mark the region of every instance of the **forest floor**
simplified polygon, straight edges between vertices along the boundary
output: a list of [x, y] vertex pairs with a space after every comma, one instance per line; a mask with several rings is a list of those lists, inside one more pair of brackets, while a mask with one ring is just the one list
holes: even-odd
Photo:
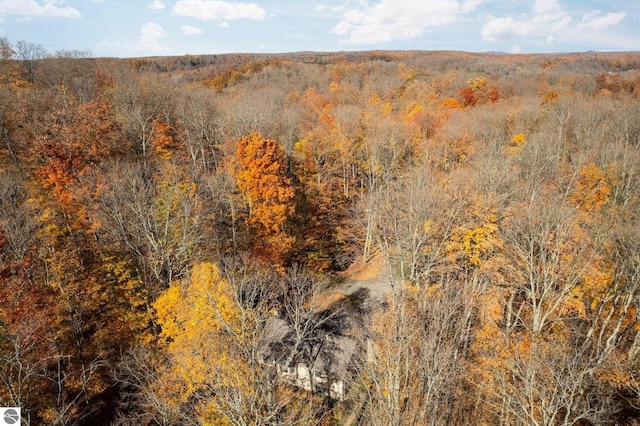
[[390, 274], [385, 265], [383, 257], [378, 253], [366, 262], [358, 260], [351, 264], [348, 269], [341, 273], [343, 280], [340, 284], [332, 289], [333, 292], [346, 296], [351, 296], [359, 292], [366, 293], [370, 302], [374, 302], [383, 303], [389, 293], [393, 291], [393, 281]]

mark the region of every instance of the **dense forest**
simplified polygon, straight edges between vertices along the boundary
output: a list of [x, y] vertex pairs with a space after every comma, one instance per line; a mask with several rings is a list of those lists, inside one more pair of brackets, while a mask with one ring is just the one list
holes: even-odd
[[[0, 406], [19, 406], [26, 425], [640, 425], [640, 53], [519, 54], [404, 51], [181, 56], [128, 59], [94, 58], [85, 51], [48, 52], [36, 44], [0, 39]], [[322, 356], [326, 373], [345, 384], [342, 394], [307, 389], [285, 375], [300, 365], [315, 365]], [[357, 293], [340, 290], [357, 280], [364, 284]], [[385, 286], [375, 298], [367, 283]]]

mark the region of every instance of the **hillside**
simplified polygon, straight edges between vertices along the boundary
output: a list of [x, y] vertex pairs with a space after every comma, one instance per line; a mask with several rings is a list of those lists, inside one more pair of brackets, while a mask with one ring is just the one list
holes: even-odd
[[129, 59], [93, 58], [77, 51], [20, 62], [5, 48], [0, 59], [0, 406], [20, 406], [27, 425], [275, 424], [476, 425], [635, 425], [640, 419], [640, 56], [639, 52], [523, 55], [437, 51], [300, 52], [287, 54], [194, 55]]

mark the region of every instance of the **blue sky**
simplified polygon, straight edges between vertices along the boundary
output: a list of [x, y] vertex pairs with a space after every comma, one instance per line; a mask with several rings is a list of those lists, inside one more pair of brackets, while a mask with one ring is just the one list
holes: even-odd
[[217, 0], [0, 0], [0, 36], [14, 43], [23, 40], [41, 45], [50, 52], [74, 49], [91, 51], [94, 56], [136, 57], [141, 56], [251, 52], [337, 51], [347, 50], [404, 49], [520, 52], [524, 53], [640, 50], [640, 0], [612, 1], [578, 0], [338, 0], [233, 1]]

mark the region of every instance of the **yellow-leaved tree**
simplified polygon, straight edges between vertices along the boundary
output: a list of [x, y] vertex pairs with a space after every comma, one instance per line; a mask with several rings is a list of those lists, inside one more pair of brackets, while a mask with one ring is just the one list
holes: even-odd
[[[200, 263], [193, 267], [190, 278], [173, 284], [155, 302], [156, 319], [162, 330], [158, 349], [162, 355], [154, 358], [164, 360], [162, 368], [157, 369], [157, 377], [141, 391], [155, 396], [153, 403], [172, 415], [179, 414], [185, 425], [189, 419], [195, 424], [212, 425], [284, 424], [308, 424], [317, 414], [317, 402], [303, 393], [299, 393], [279, 381], [276, 367], [261, 362], [264, 348], [265, 329], [272, 315], [270, 308], [273, 295], [264, 287], [263, 274], [254, 274], [251, 269], [232, 270], [226, 264], [224, 276], [216, 264]], [[155, 403], [160, 398], [160, 404]]]
[[202, 263], [194, 266], [190, 280], [174, 284], [161, 295], [154, 304], [157, 314], [157, 320], [162, 329], [161, 336], [171, 363], [171, 369], [165, 373], [172, 376], [172, 382], [178, 381], [180, 392], [176, 393], [174, 404], [178, 405], [185, 404], [188, 400], [196, 398], [199, 402], [196, 408], [198, 419], [205, 424], [230, 424], [225, 413], [226, 401], [220, 396], [229, 392], [236, 393], [245, 391], [247, 369], [242, 357], [237, 357], [233, 352], [235, 345], [233, 340], [240, 337], [239, 315], [229, 283], [221, 277], [217, 266], [211, 263]]

